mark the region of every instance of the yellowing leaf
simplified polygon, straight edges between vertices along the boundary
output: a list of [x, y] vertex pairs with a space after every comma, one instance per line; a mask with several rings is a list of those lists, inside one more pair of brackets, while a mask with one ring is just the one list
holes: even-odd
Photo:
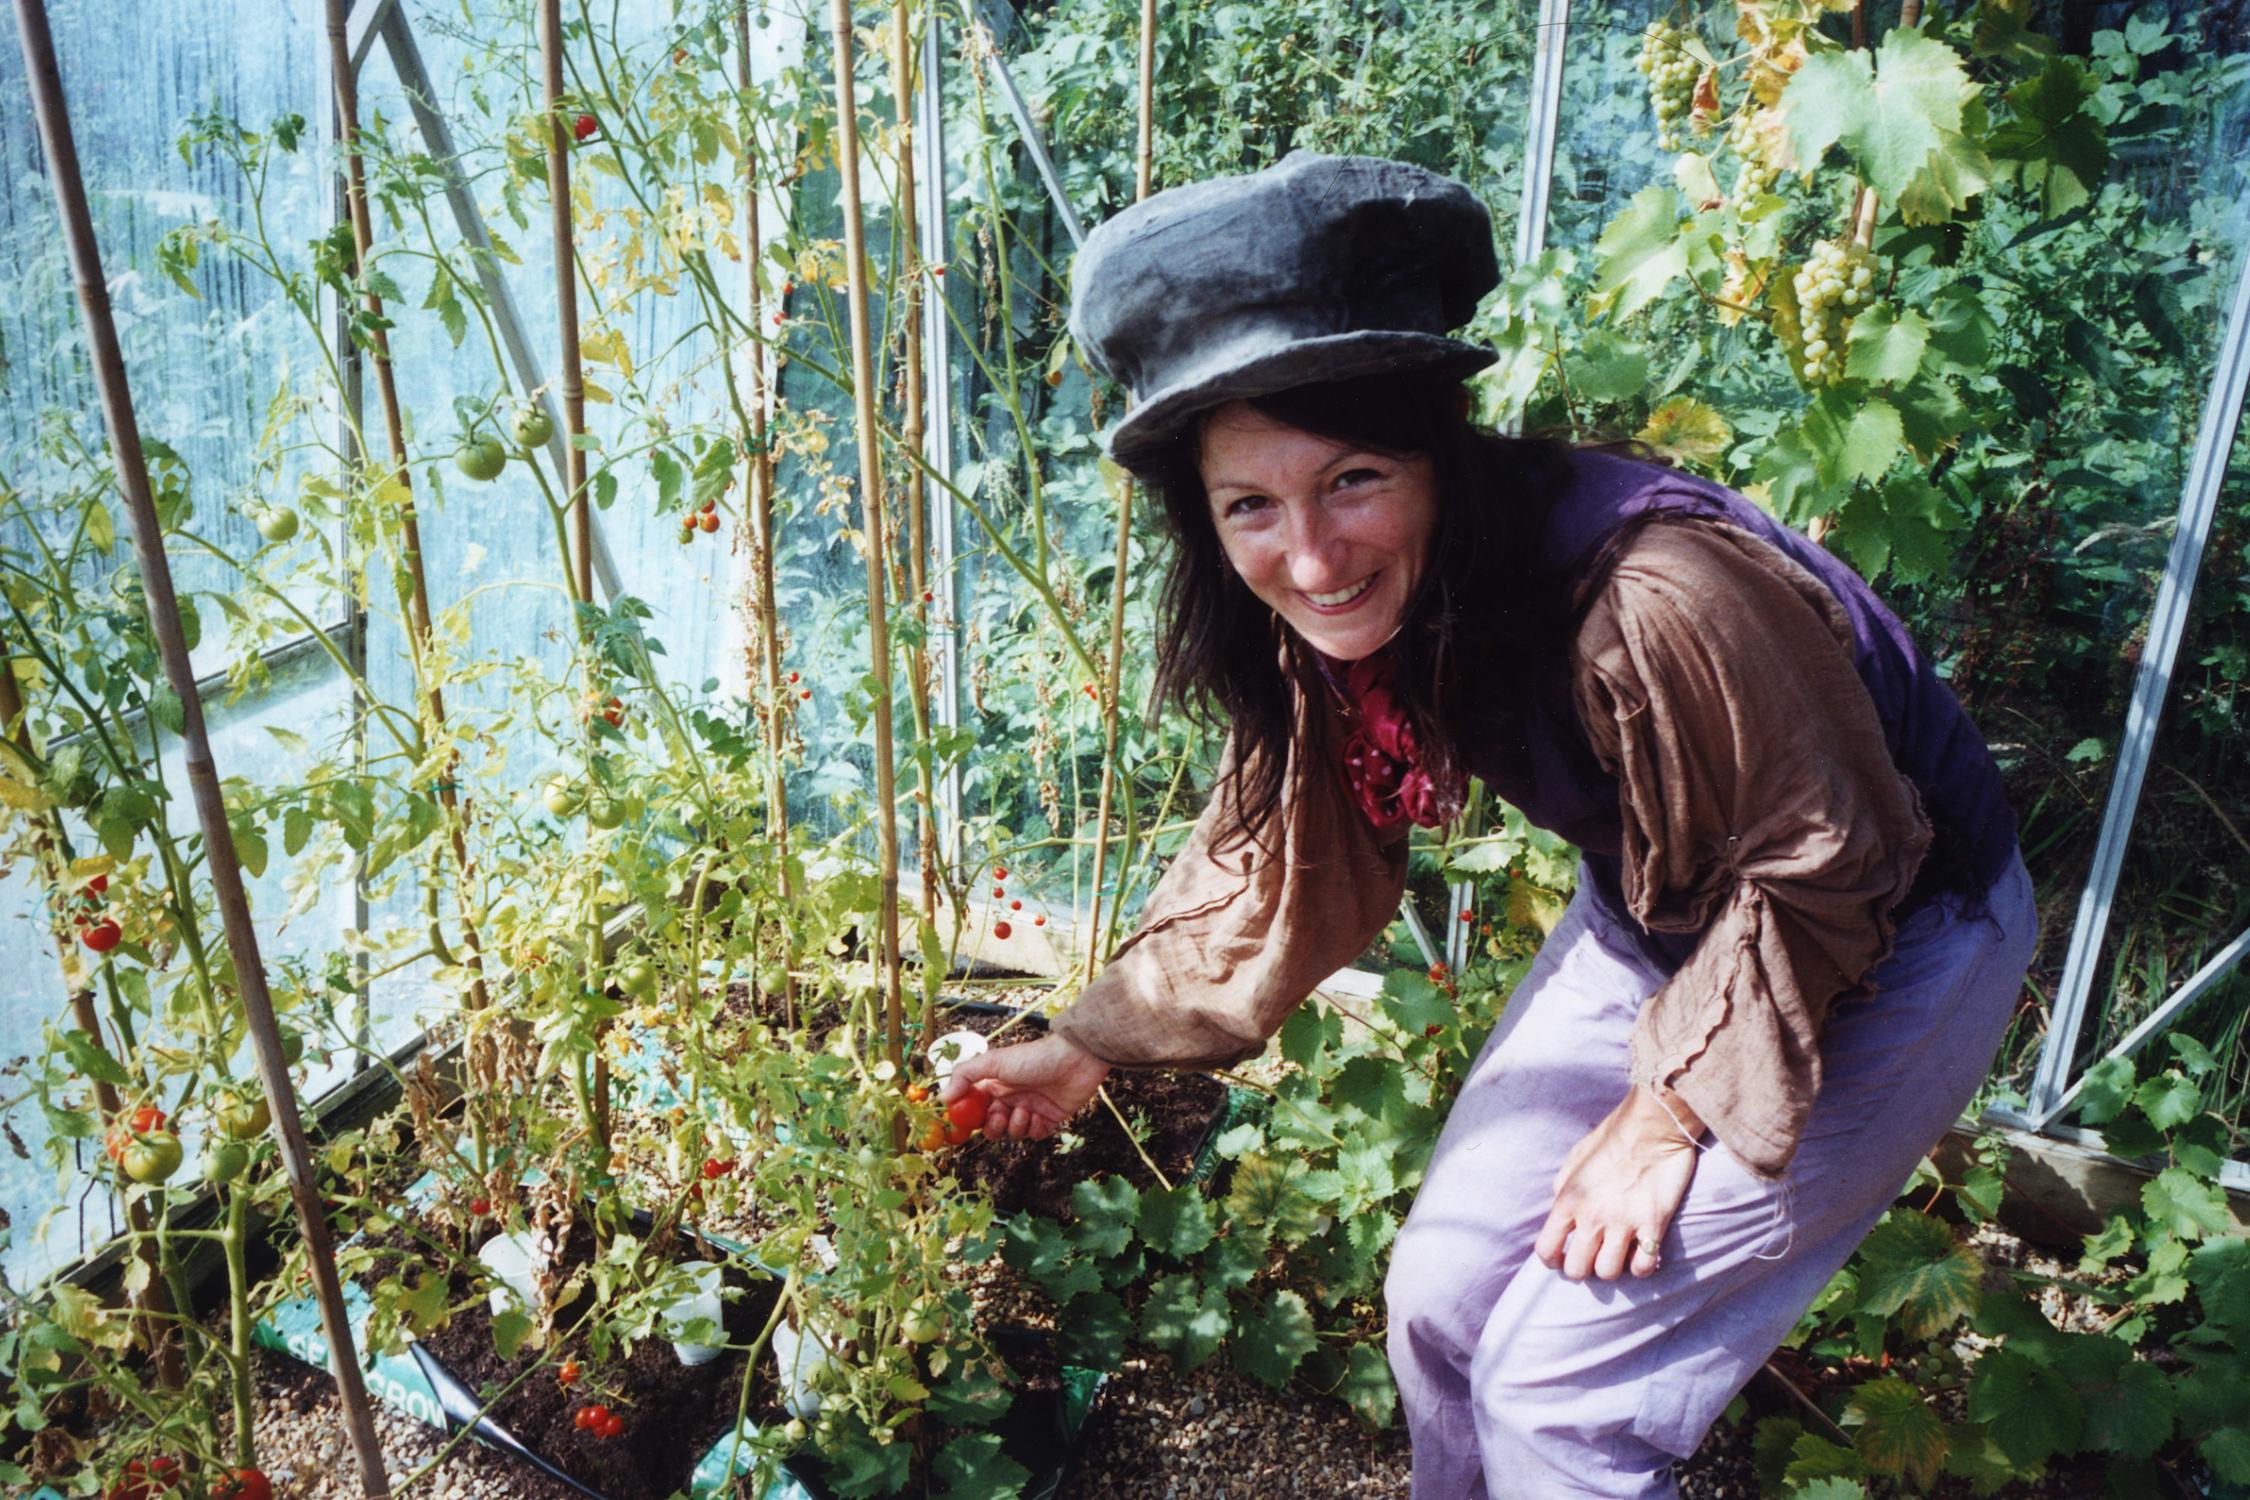
[[1715, 459], [1731, 440], [1731, 432], [1725, 421], [1714, 409], [1690, 397], [1676, 395], [1655, 409], [1637, 436], [1642, 441], [1672, 456], [1691, 461], [1707, 462]]

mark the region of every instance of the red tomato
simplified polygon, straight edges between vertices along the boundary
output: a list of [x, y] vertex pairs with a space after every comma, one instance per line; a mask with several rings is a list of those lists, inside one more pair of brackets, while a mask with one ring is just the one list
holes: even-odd
[[599, 122], [591, 113], [581, 113], [576, 117], [573, 128], [573, 133], [575, 140], [582, 143], [592, 138], [599, 130]]
[[489, 1198], [480, 1196], [472, 1200], [469, 1206], [471, 1212], [474, 1217], [481, 1218], [488, 1217], [491, 1213], [493, 1207]]
[[621, 1435], [624, 1425], [622, 1418], [613, 1413], [606, 1415], [595, 1429], [596, 1436], [603, 1440], [613, 1439]]
[[107, 875], [97, 875], [88, 882], [85, 888], [89, 894], [98, 895], [105, 893], [108, 887], [109, 881]]
[[216, 1484], [211, 1492], [212, 1500], [273, 1500], [274, 1492], [270, 1483], [260, 1470], [253, 1468], [243, 1468], [235, 1470]]
[[996, 866], [994, 870], [994, 876], [995, 880], [1005, 880], [1007, 877], [1007, 872], [1005, 868]]
[[972, 1089], [950, 1103], [947, 1108], [946, 1139], [950, 1144], [959, 1144], [967, 1140], [985, 1120], [989, 1105], [989, 1098], [980, 1091]]
[[1022, 910], [1022, 903], [1020, 899], [1010, 900], [1010, 910]]
[[131, 1118], [132, 1129], [137, 1132], [146, 1133], [162, 1129], [168, 1120], [165, 1112], [152, 1105], [143, 1104], [136, 1109]]
[[121, 940], [121, 927], [113, 920], [105, 918], [85, 929], [81, 934], [81, 940], [91, 950], [98, 953], [107, 953], [116, 947]]
[[812, 695], [812, 690], [809, 688], [805, 688], [800, 691], [800, 699], [808, 700]]
[[705, 1159], [700, 1170], [705, 1181], [713, 1181], [726, 1174], [727, 1168], [725, 1164], [716, 1159]]
[[1004, 920], [995, 923], [992, 929], [994, 937], [999, 940], [1006, 940], [1012, 935], [1012, 927], [1010, 923]]
[[792, 685], [797, 684], [800, 680], [800, 675], [797, 671], [792, 671], [787, 674], [787, 682]]
[[904, 1093], [908, 1100], [917, 1103], [926, 1101], [929, 1096], [929, 1089], [924, 1085], [917, 1083], [908, 1086]]
[[160, 1496], [177, 1495], [181, 1477], [177, 1460], [164, 1456], [129, 1460], [119, 1481], [107, 1491], [107, 1500], [157, 1500]]
[[1474, 912], [1470, 909], [1463, 909], [1459, 915], [1459, 920], [1463, 923], [1471, 923], [1474, 919]]
[[700, 513], [696, 524], [705, 533], [714, 533], [719, 529], [720, 523], [719, 518], [715, 512], [707, 510]]
[[993, 888], [993, 897], [995, 900], [1004, 899], [1006, 895], [1004, 887], [997, 884]]
[[577, 1382], [583, 1372], [581, 1366], [577, 1360], [564, 1360], [558, 1368], [557, 1377], [560, 1384], [568, 1386]]
[[620, 726], [624, 717], [624, 710], [621, 700], [615, 697], [611, 697], [603, 712], [603, 717], [613, 727]]
[[1042, 913], [1033, 917], [1033, 925], [1036, 927], [1044, 926], [1046, 919]]

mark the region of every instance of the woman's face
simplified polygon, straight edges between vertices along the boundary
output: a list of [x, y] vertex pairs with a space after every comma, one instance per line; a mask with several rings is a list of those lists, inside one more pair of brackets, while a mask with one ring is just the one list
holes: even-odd
[[1253, 592], [1313, 646], [1333, 658], [1349, 662], [1373, 654], [1397, 631], [1427, 558], [1437, 512], [1433, 467], [1427, 455], [1403, 459], [1353, 448], [1282, 424], [1240, 400], [1216, 409], [1206, 423], [1199, 465], [1216, 531], [1228, 561]]

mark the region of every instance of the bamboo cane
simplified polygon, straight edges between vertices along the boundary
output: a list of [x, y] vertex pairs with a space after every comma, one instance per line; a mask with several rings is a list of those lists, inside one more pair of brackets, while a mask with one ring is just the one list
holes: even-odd
[[[431, 676], [432, 617], [398, 393], [379, 293], [367, 290], [364, 302], [371, 317], [373, 356], [392, 468], [389, 480], [405, 498], [398, 507], [409, 580], [409, 642], [424, 701], [427, 736], [442, 743], [447, 727], [441, 686]], [[348, 206], [358, 266], [366, 268], [372, 255], [372, 231], [357, 117], [356, 80], [348, 35], [348, 0], [326, 0], [326, 24], [330, 48], [338, 128], [345, 152]], [[470, 975], [470, 1004], [477, 1013], [489, 1009], [489, 994], [483, 974], [479, 933], [469, 913], [473, 908], [473, 868], [466, 843], [466, 819], [454, 773], [453, 756], [436, 787], [447, 822], [462, 915], [462, 942]], [[470, 1047], [472, 1072], [488, 1095], [497, 1073], [496, 1049], [490, 1037], [479, 1035]]]
[[[897, 119], [897, 194], [896, 234], [905, 284], [905, 408], [900, 444], [909, 456], [922, 454], [926, 433], [926, 393], [924, 387], [922, 309], [923, 287], [917, 211], [913, 100], [916, 90], [912, 53], [911, 0], [900, 0], [893, 13], [891, 76]], [[928, 568], [927, 495], [922, 467], [910, 459], [905, 473], [909, 593], [920, 629], [920, 644], [908, 657], [909, 691], [917, 741], [917, 856], [921, 874], [922, 918], [935, 923], [938, 907], [935, 759], [929, 743], [931, 724], [928, 639], [931, 610]], [[921, 1018], [924, 1037], [935, 1036], [935, 986], [926, 984]]]
[[[1099, 796], [1090, 911], [1082, 955], [1084, 980], [1091, 982], [1101, 953], [1101, 907], [1116, 771], [1126, 594], [1134, 484], [1128, 476], [1120, 481], [1112, 583], [1110, 637], [1103, 692], [1104, 752]], [[1153, 101], [1155, 0], [1142, 0], [1140, 21], [1136, 169], [1136, 203], [1146, 198], [1151, 188], [1153, 147]]]
[[[564, 84], [560, 0], [539, 0], [539, 28], [548, 129], [548, 174], [557, 287], [565, 459], [565, 498], [569, 523], [569, 576], [574, 608], [592, 602], [592, 535], [585, 452], [578, 441], [585, 431], [585, 402], [577, 302], [569, 151], [573, 125], [563, 114]], [[610, 1143], [610, 1070], [601, 1044], [607, 1024], [596, 1031], [591, 1127], [598, 1156], [606, 1162]], [[602, 958], [599, 913], [592, 917], [586, 987], [596, 989], [596, 969]]]
[[[745, 482], [752, 532], [752, 571], [765, 701], [766, 794], [769, 835], [775, 847], [781, 912], [779, 923], [784, 959], [783, 997], [785, 1024], [794, 1029], [796, 997], [792, 918], [793, 882], [789, 866], [789, 826], [783, 770], [786, 702], [783, 694], [778, 613], [774, 584], [775, 537], [772, 504], [774, 470], [768, 416], [768, 363], [762, 344], [749, 346], [751, 374], [750, 422]], [[746, 105], [740, 129], [745, 161], [747, 303], [751, 328], [763, 330], [762, 251], [756, 144]], [[738, 51], [738, 87], [746, 101], [752, 82], [748, 0], [742, 0], [735, 10]]]
[[889, 548], [880, 463], [871, 348], [866, 248], [861, 207], [850, 0], [832, 0], [838, 121], [838, 146], [848, 274], [847, 297], [867, 566], [870, 645], [875, 692], [873, 706], [879, 869], [881, 892], [877, 929], [889, 1058], [903, 1072], [903, 1016], [898, 937], [898, 852], [886, 566]]
[[389, 1485], [335, 1264], [334, 1250], [286, 1061], [209, 740], [150, 486], [122, 353], [115, 329], [43, 0], [15, 0], [18, 31], [35, 113], [86, 330], [89, 355], [131, 528], [148, 614], [169, 684], [180, 701], [185, 768], [204, 840], [204, 853], [261, 1077], [274, 1116], [273, 1127], [304, 1243], [345, 1420], [367, 1497], [387, 1497]]
[[[144, 1290], [131, 1298], [144, 1342], [155, 1358], [159, 1382], [166, 1389], [179, 1390], [185, 1382], [179, 1341], [169, 1332], [170, 1302], [147, 1209], [141, 1201], [125, 1196], [126, 1216], [134, 1235], [134, 1252], [149, 1274]], [[36, 757], [25, 707], [4, 645], [0, 645], [0, 730], [27, 764]], [[71, 934], [58, 915], [50, 927], [69, 991], [68, 1002], [76, 1025], [96, 1051], [108, 1051], [90, 987], [68, 984]], [[62, 891], [67, 853], [59, 825], [51, 811], [34, 812], [33, 857], [50, 892]], [[114, 1086], [97, 1077], [91, 1080], [96, 1108], [105, 1123], [117, 1120], [123, 1103]]]

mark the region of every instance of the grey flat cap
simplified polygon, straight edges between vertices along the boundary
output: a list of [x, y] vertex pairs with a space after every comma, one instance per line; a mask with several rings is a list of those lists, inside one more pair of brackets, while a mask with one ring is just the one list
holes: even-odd
[[1204, 408], [1303, 385], [1397, 370], [1461, 379], [1495, 361], [1493, 350], [1445, 336], [1466, 322], [1499, 277], [1490, 220], [1482, 204], [1458, 181], [1407, 164], [1378, 158], [1329, 156], [1299, 151], [1258, 173], [1214, 179], [1167, 190], [1117, 214], [1090, 234], [1075, 261], [1070, 331], [1094, 365], [1126, 386], [1136, 404], [1106, 436], [1107, 451], [1122, 465], [1149, 456]]

